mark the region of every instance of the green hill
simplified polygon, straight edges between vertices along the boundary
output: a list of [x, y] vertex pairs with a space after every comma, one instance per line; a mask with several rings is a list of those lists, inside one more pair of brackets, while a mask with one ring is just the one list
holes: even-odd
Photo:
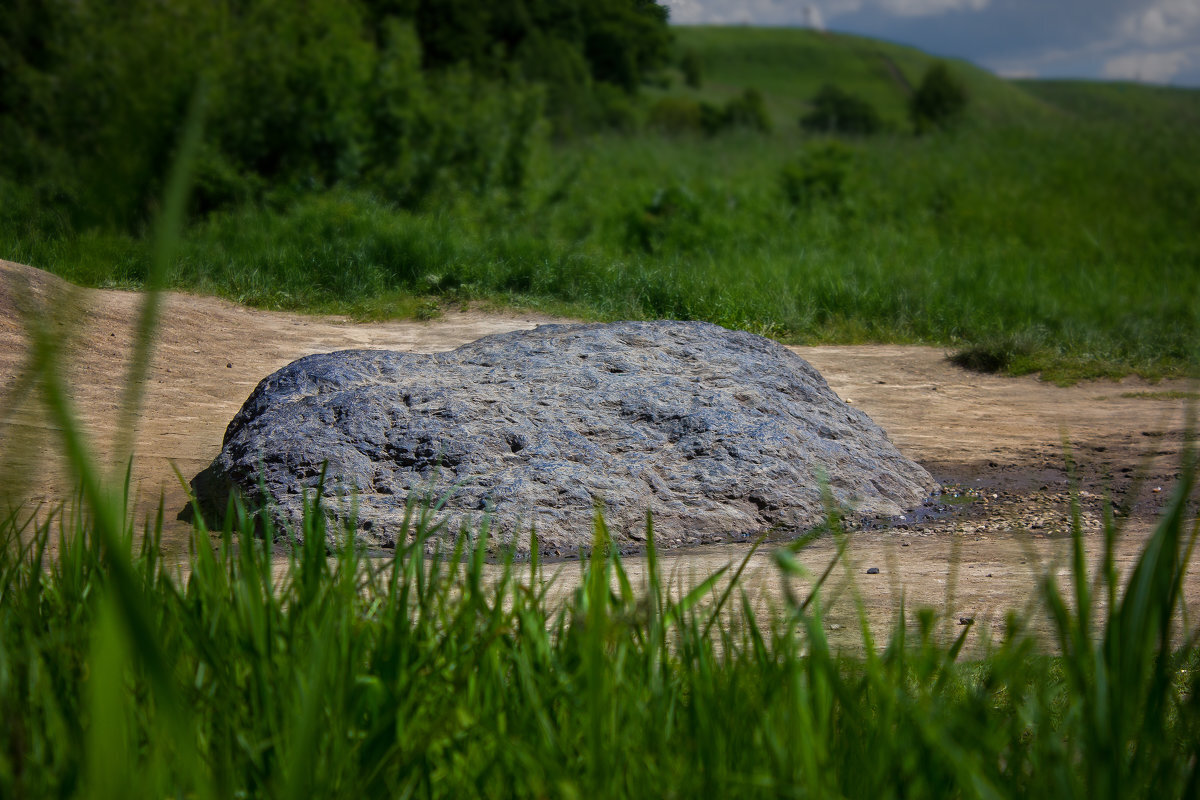
[[1200, 127], [1200, 90], [1126, 83], [1073, 80], [1024, 80], [1013, 83], [1019, 88], [1064, 112], [1084, 121], [1146, 124], [1185, 128], [1194, 131]]
[[[688, 93], [699, 99], [722, 101], [751, 86], [763, 93], [773, 116], [780, 127], [791, 125], [806, 110], [809, 99], [826, 83], [832, 83], [871, 102], [884, 117], [899, 126], [907, 123], [907, 99], [930, 65], [939, 59], [914, 48], [857, 36], [793, 28], [769, 28], [686, 26], [674, 28], [678, 53], [695, 52], [702, 67], [703, 83], [699, 90], [673, 89], [671, 93]], [[976, 116], [999, 119], [1046, 115], [1046, 104], [1025, 89], [964, 61], [951, 61], [954, 71], [969, 91]]]

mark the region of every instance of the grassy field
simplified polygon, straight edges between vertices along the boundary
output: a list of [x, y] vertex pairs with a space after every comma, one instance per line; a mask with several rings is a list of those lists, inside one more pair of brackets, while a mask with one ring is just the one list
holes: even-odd
[[[648, 89], [643, 108], [668, 94], [720, 102], [749, 86], [762, 91], [774, 130], [666, 135], [649, 129], [537, 144], [528, 155], [528, 179], [518, 188], [449, 184], [415, 208], [400, 208], [376, 192], [348, 186], [317, 192], [285, 187], [257, 202], [192, 220], [171, 286], [223, 295], [253, 305], [382, 317], [432, 312], [438, 304], [483, 300], [548, 308], [594, 318], [669, 317], [705, 319], [797, 342], [923, 341], [967, 352], [964, 363], [1062, 380], [1137, 372], [1150, 377], [1200, 374], [1200, 245], [1200, 141], [1193, 134], [1200, 92], [1131, 86], [1003, 81], [963, 63], [952, 65], [969, 90], [968, 116], [953, 128], [917, 138], [905, 120], [906, 83], [917, 83], [932, 59], [910, 48], [806, 30], [678, 29], [678, 48], [697, 52], [705, 77], [701, 88]], [[103, 228], [71, 229], [25, 187], [7, 186], [0, 204], [3, 257], [40, 266], [87, 285], [139, 286], [150, 256], [146, 240]], [[823, 82], [834, 82], [876, 104], [890, 132], [835, 141], [804, 134], [796, 118]]]
[[[738, 588], [736, 564], [682, 597], [663, 586], [648, 520], [648, 584], [631, 586], [600, 519], [579, 589], [562, 607], [547, 601], [545, 566], [502, 564], [499, 580], [484, 579], [485, 536], [460, 536], [445, 558], [423, 558], [429, 526], [414, 506], [411, 541], [387, 561], [370, 561], [352, 543], [328, 558], [319, 508], [306, 515], [303, 546], [277, 557], [236, 505], [215, 536], [198, 523], [186, 565], [168, 568], [159, 557], [160, 521], [128, 518], [128, 483], [97, 470], [58, 363], [59, 328], [31, 318], [30, 379], [80, 487], [79, 498], [50, 517], [0, 493], [0, 797], [781, 797], [1191, 797], [1200, 794], [1200, 634], [1177, 610], [1194, 543], [1195, 452], [1184, 455], [1174, 497], [1129, 575], [1117, 575], [1112, 554], [1120, 522], [1106, 515], [1099, 569], [1088, 574], [1077, 519], [1069, 584], [1047, 575], [1040, 593], [1053, 622], [1053, 641], [1034, 641], [1017, 616], [981, 662], [959, 662], [970, 626], [951, 639], [936, 612], [901, 609], [890, 631], [863, 630], [859, 653], [830, 651], [819, 596], [794, 589], [772, 618], [758, 618]], [[597, 316], [697, 316], [800, 340], [927, 340], [962, 346], [999, 369], [1044, 369], [1065, 378], [1138, 368], [1152, 374], [1195, 371], [1195, 230], [1182, 222], [1194, 200], [1191, 142], [1169, 124], [1169, 111], [1192, 96], [1050, 86], [1037, 117], [981, 109], [958, 129], [923, 139], [900, 133], [833, 146], [778, 124], [774, 135], [734, 130], [715, 137], [618, 134], [539, 149], [525, 190], [449, 191], [410, 211], [355, 187], [285, 192], [183, 224], [188, 169], [201, 147], [198, 124], [188, 126], [153, 237], [71, 227], [29, 187], [2, 187], [3, 256], [51, 268], [83, 284], [198, 288], [259, 305], [386, 315], [475, 299], [554, 306]], [[133, 430], [161, 297], [146, 292], [119, 420]], [[1102, 102], [1161, 115], [1162, 131], [1092, 110]], [[802, 539], [773, 554], [786, 580], [803, 575]], [[834, 510], [821, 534], [844, 535]]]

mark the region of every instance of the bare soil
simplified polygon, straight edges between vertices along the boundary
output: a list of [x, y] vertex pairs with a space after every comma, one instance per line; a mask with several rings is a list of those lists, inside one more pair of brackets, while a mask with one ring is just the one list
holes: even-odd
[[[1037, 582], [1048, 569], [1062, 570], [1072, 495], [1078, 499], [1090, 559], [1096, 557], [1105, 498], [1112, 497], [1124, 529], [1117, 560], [1130, 564], [1175, 485], [1187, 429], [1187, 408], [1197, 385], [1171, 380], [1152, 385], [1135, 378], [1058, 387], [1031, 377], [1012, 378], [968, 372], [949, 363], [942, 349], [916, 346], [869, 345], [792, 348], [822, 372], [835, 392], [873, 417], [905, 454], [921, 463], [946, 487], [946, 507], [903, 518], [874, 521], [852, 536], [847, 573], [827, 614], [831, 630], [857, 639], [854, 591], [875, 625], [886, 624], [900, 604], [943, 608], [948, 628], [972, 618], [983, 630], [1035, 596]], [[187, 499], [173, 469], [189, 480], [217, 455], [226, 426], [260, 379], [302, 355], [356, 347], [428, 352], [447, 350], [485, 335], [557, 320], [535, 314], [448, 310], [436, 320], [374, 323], [248, 309], [211, 297], [167, 293], [136, 436], [133, 475], [139, 519], [163, 504], [168, 522], [164, 545], [182, 557], [188, 528], [173, 519]], [[122, 291], [78, 289], [40, 270], [0, 261], [0, 447], [5, 454], [0, 479], [10, 495], [50, 509], [70, 498], [72, 482], [59, 455], [61, 443], [20, 380], [28, 351], [26, 317], [33, 313], [59, 330], [68, 352], [70, 397], [100, 459], [115, 460], [118, 413], [142, 294]], [[745, 544], [675, 550], [665, 562], [683, 584], [745, 554]], [[768, 557], [755, 556], [746, 581], [764, 608], [781, 601], [783, 585]], [[807, 550], [803, 559], [819, 572], [835, 551], [831, 540]], [[1184, 593], [1192, 616], [1200, 609], [1200, 577], [1193, 568]]]

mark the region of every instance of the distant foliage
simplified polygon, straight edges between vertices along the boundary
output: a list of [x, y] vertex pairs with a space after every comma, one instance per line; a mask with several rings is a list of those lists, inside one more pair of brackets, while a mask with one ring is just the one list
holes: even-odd
[[683, 53], [680, 62], [680, 68], [684, 76], [685, 83], [688, 87], [696, 89], [701, 88], [703, 80], [701, 62], [697, 53], [693, 50], [689, 49]]
[[[413, 17], [423, 50], [423, 65], [434, 69], [466, 64], [474, 71], [495, 77], [509, 75], [514, 63], [528, 60], [520, 57], [532, 39], [535, 49], [545, 52], [565, 46], [581, 56], [593, 81], [610, 83], [632, 94], [648, 74], [669, 63], [671, 36], [667, 27], [668, 9], [651, 0], [425, 0], [416, 0]], [[373, 0], [372, 5], [381, 6], [384, 0]], [[570, 81], [577, 79], [573, 72], [566, 77]], [[542, 77], [553, 78], [548, 69]]]
[[674, 185], [657, 189], [649, 201], [628, 215], [626, 221], [626, 243], [628, 249], [654, 253], [668, 247], [672, 249], [686, 249], [694, 245], [703, 238], [701, 222], [703, 205], [686, 186]]
[[766, 132], [771, 130], [772, 124], [761, 92], [754, 88], [747, 88], [738, 96], [727, 102], [724, 111], [726, 119], [724, 124], [729, 127], [741, 127]]
[[668, 96], [658, 100], [650, 107], [647, 118], [647, 123], [652, 129], [669, 134], [694, 133], [703, 130], [703, 119], [702, 104], [688, 97]]
[[205, 139], [198, 165], [193, 211], [203, 213], [277, 193], [289, 194], [342, 184], [371, 188], [405, 207], [416, 207], [441, 186], [520, 193], [532, 144], [547, 113], [559, 135], [601, 127], [630, 128], [636, 124], [628, 98], [648, 75], [671, 61], [666, 9], [651, 0], [341, 0], [214, 2], [208, 0], [11, 0], [0, 19], [0, 179], [41, 183], [73, 226], [139, 230], [153, 214], [185, 111], [198, 87], [206, 87]]
[[800, 120], [802, 127], [809, 131], [833, 134], [837, 133], [867, 135], [878, 132], [882, 127], [881, 120], [877, 111], [870, 103], [855, 95], [845, 91], [833, 84], [825, 84], [812, 101], [812, 110]]
[[780, 172], [780, 184], [785, 197], [792, 206], [808, 206], [815, 202], [840, 199], [851, 167], [853, 152], [848, 146], [836, 141], [829, 141], [810, 146], [794, 161], [785, 165]]
[[910, 114], [917, 132], [921, 133], [934, 128], [947, 126], [962, 114], [968, 102], [967, 92], [963, 83], [951, 73], [949, 67], [943, 62], [937, 62], [929, 68], [910, 100]]
[[648, 123], [651, 128], [670, 134], [697, 132], [713, 135], [732, 128], [744, 128], [769, 133], [773, 126], [762, 95], [757, 89], [749, 88], [723, 105], [697, 101], [687, 97], [670, 96], [660, 99], [649, 110]]

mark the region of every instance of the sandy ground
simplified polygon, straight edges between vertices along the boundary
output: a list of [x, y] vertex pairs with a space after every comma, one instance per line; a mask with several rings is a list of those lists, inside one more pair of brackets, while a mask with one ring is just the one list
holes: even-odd
[[[1064, 529], [1070, 486], [1063, 442], [1069, 442], [1079, 485], [1085, 531], [1098, 531], [1104, 496], [1111, 495], [1125, 513], [1118, 560], [1130, 563], [1172, 489], [1185, 436], [1187, 399], [1163, 393], [1195, 393], [1197, 386], [1180, 382], [1090, 382], [1062, 389], [1031, 377], [1009, 378], [971, 373], [951, 365], [937, 347], [883, 346], [793, 348], [822, 372], [834, 390], [875, 419], [904, 453], [927, 467], [963, 503], [952, 513], [882, 521], [853, 535], [849, 563], [870, 620], [884, 626], [904, 598], [909, 608], [925, 605], [943, 609], [948, 631], [962, 619], [973, 618], [982, 633], [1008, 610], [1028, 605], [1040, 576], [1065, 554]], [[141, 516], [152, 511], [162, 496], [169, 523], [164, 546], [181, 555], [187, 529], [173, 518], [187, 501], [171, 465], [189, 480], [217, 455], [226, 425], [260, 379], [302, 355], [348, 348], [381, 348], [427, 352], [450, 349], [484, 335], [555, 321], [535, 315], [448, 311], [435, 321], [359, 324], [344, 319], [250, 310], [218, 299], [173, 293], [167, 295], [135, 442], [134, 481]], [[27, 353], [24, 314], [33, 313], [50, 322], [68, 343], [71, 398], [97, 453], [112, 462], [122, 386], [141, 296], [132, 292], [78, 290], [39, 270], [0, 261], [0, 441], [5, 455], [3, 481], [12, 493], [49, 507], [69, 497], [71, 482], [59, 458], [58, 437], [26, 392], [14, 397]], [[745, 544], [685, 549], [668, 555], [667, 566], [683, 583], [704, 575], [745, 553]], [[764, 608], [781, 601], [780, 578], [767, 556], [755, 556], [745, 584]], [[834, 634], [857, 638], [851, 586], [845, 579], [826, 620]], [[823, 540], [804, 553], [803, 560], [819, 571], [833, 554], [833, 542]], [[1185, 592], [1191, 615], [1200, 611], [1200, 578], [1193, 569]], [[1094, 558], [1101, 537], [1088, 535], [1088, 550]], [[576, 565], [562, 564], [563, 575], [574, 575]]]

